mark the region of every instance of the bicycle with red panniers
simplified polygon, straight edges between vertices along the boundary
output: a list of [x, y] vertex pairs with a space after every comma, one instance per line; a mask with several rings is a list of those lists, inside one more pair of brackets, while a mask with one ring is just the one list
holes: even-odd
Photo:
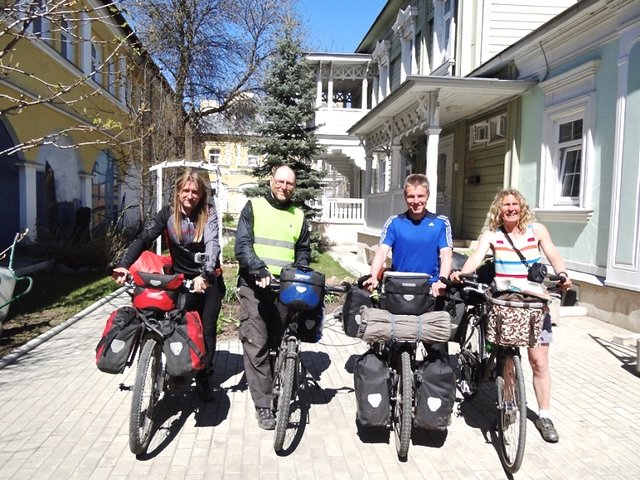
[[129, 387], [121, 384], [120, 389], [133, 390], [129, 424], [129, 446], [133, 454], [140, 455], [147, 451], [156, 426], [158, 403], [170, 389], [170, 378], [190, 375], [204, 367], [205, 348], [202, 323], [198, 312], [184, 310], [186, 296], [190, 291], [192, 281], [185, 279], [183, 274], [170, 273], [170, 260], [147, 251], [130, 267], [126, 285], [132, 298], [132, 305], [115, 310], [109, 319], [97, 348], [96, 362], [100, 370], [110, 373], [120, 373], [137, 359], [137, 368], [133, 385]]

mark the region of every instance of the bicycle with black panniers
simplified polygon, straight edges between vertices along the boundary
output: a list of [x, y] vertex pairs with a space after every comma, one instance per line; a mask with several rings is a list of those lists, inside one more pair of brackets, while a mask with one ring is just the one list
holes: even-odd
[[[445, 311], [434, 311], [436, 299], [430, 295], [430, 275], [426, 274], [388, 271], [384, 273], [373, 300], [359, 309], [358, 329], [353, 329], [345, 323], [345, 332], [355, 331], [355, 335], [368, 343], [371, 349], [357, 360], [354, 370], [354, 384], [358, 409], [357, 420], [361, 427], [390, 428], [394, 433], [397, 456], [403, 460], [408, 455], [413, 427], [440, 430], [448, 427], [455, 397], [455, 373], [448, 363], [445, 346], [450, 337], [450, 315]], [[349, 322], [346, 310], [343, 314], [343, 321]], [[359, 279], [360, 286], [369, 276]], [[439, 400], [429, 402], [429, 398]]]
[[[139, 455], [147, 451], [155, 430], [159, 403], [171, 389], [171, 379], [193, 374], [204, 367], [205, 348], [202, 324], [198, 311], [186, 311], [187, 295], [192, 293], [192, 281], [185, 278], [183, 274], [168, 273], [171, 269], [170, 259], [145, 251], [130, 268], [125, 284], [133, 304], [115, 310], [108, 319], [102, 336], [96, 349], [96, 364], [101, 371], [114, 374], [122, 373], [126, 367], [131, 367], [137, 358], [137, 367], [132, 387], [120, 383], [120, 390], [132, 390], [132, 395], [129, 422], [129, 446], [132, 453]], [[198, 263], [203, 263], [207, 260], [203, 256]]]
[[269, 287], [278, 293], [278, 301], [282, 308], [284, 329], [279, 346], [271, 352], [271, 357], [273, 375], [272, 402], [272, 409], [276, 414], [276, 423], [274, 435], [274, 450], [280, 453], [283, 449], [288, 430], [296, 427], [290, 423], [292, 410], [298, 400], [298, 389], [303, 388], [307, 374], [300, 357], [300, 351], [302, 342], [313, 343], [319, 341], [322, 334], [322, 325], [324, 318], [324, 296], [329, 293], [345, 293], [349, 287], [344, 284], [336, 286], [325, 285], [325, 275], [305, 266], [283, 267], [279, 277], [272, 280]]
[[[459, 274], [462, 285], [462, 294], [466, 307], [457, 336], [460, 348], [458, 355], [459, 372], [458, 387], [465, 400], [472, 400], [476, 395], [482, 381], [495, 380], [497, 391], [497, 430], [500, 460], [508, 473], [517, 473], [523, 460], [525, 448], [527, 411], [525, 382], [519, 346], [535, 346], [539, 340], [544, 318], [548, 311], [549, 294], [544, 285], [526, 281], [511, 285], [490, 285], [479, 282], [477, 273]], [[563, 281], [563, 276], [547, 276], [550, 281]]]

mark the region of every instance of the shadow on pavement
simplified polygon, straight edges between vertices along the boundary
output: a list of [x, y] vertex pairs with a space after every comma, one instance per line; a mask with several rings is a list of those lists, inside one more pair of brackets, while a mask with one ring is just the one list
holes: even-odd
[[627, 347], [593, 335], [589, 335], [592, 340], [594, 341], [605, 350], [620, 362], [622, 369], [637, 377], [640, 377], [640, 373], [636, 372], [636, 363], [637, 363], [635, 347]]
[[135, 457], [139, 460], [149, 460], [154, 458], [168, 446], [177, 435], [184, 425], [187, 419], [194, 410], [196, 401], [195, 392], [185, 391], [183, 392], [170, 394], [163, 397], [156, 406], [158, 417], [155, 422], [155, 426], [151, 441], [146, 453]]

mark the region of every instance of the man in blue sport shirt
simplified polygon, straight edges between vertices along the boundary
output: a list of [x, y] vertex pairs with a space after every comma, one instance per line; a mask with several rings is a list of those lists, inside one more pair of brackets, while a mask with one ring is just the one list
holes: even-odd
[[374, 258], [371, 264], [371, 277], [364, 284], [371, 290], [377, 287], [384, 264], [389, 252], [393, 253], [391, 270], [405, 272], [426, 273], [430, 275], [431, 293], [435, 297], [444, 295], [446, 286], [438, 279], [442, 277], [448, 278], [452, 267], [452, 240], [451, 227], [447, 217], [426, 211], [426, 204], [430, 194], [428, 178], [422, 174], [412, 174], [405, 179], [404, 190], [407, 211], [398, 215], [391, 216], [384, 225]]

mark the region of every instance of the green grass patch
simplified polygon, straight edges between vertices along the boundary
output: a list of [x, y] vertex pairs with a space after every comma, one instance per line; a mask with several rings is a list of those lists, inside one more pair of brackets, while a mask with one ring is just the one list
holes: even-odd
[[235, 262], [235, 254], [234, 252], [235, 238], [230, 238], [228, 242], [222, 249], [222, 254], [223, 262]]
[[327, 253], [320, 253], [317, 260], [311, 264], [311, 268], [320, 272], [324, 273], [327, 278], [335, 277], [341, 282], [346, 277], [352, 278], [353, 274], [346, 270]]
[[[71, 275], [56, 273], [38, 272], [30, 275], [33, 279], [33, 287], [31, 291], [11, 304], [10, 311], [10, 316], [29, 314], [52, 308], [59, 308], [61, 313], [71, 316], [79, 312], [101, 298], [115, 291], [118, 287], [111, 277], [100, 274], [79, 274]], [[20, 292], [23, 282], [16, 284], [16, 291], [14, 295]]]

